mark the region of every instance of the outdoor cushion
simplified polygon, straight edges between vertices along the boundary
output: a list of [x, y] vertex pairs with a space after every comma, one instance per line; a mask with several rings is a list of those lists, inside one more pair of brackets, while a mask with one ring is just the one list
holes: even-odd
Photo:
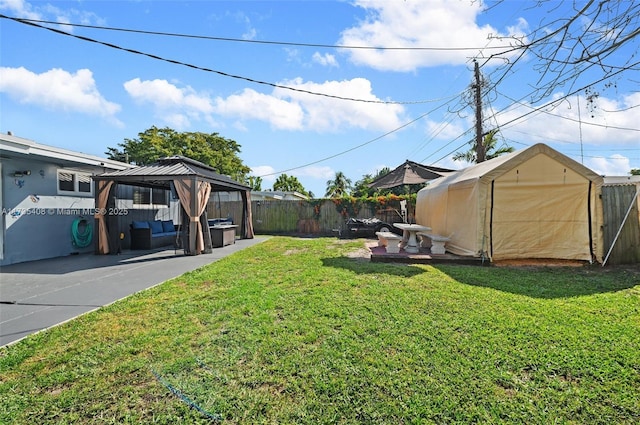
[[176, 235], [176, 232], [174, 231], [170, 232], [154, 233], [152, 235], [153, 238], [159, 237], [174, 236]]
[[145, 229], [149, 228], [149, 223], [146, 221], [132, 221], [131, 227], [134, 229]]
[[154, 221], [150, 221], [149, 224], [153, 234], [158, 233], [162, 233], [163, 231], [163, 226], [161, 221], [160, 220], [156, 220]]
[[163, 232], [174, 232], [175, 230], [173, 220], [164, 220], [166, 221], [162, 221]]

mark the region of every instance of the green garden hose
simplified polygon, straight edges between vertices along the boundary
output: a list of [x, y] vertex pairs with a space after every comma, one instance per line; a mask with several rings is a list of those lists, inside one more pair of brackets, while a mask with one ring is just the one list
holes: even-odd
[[[73, 243], [76, 247], [81, 248], [87, 247], [91, 244], [93, 232], [92, 227], [86, 219], [80, 217], [75, 219], [72, 225], [72, 229], [71, 230]], [[84, 230], [81, 234], [80, 227], [84, 224]]]

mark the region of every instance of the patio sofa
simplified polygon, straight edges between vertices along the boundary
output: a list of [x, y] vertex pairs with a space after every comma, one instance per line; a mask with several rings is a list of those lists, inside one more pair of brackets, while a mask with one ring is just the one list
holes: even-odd
[[177, 240], [177, 232], [173, 220], [155, 220], [153, 221], [134, 221], [130, 224], [131, 246], [131, 250], [146, 249], [154, 249], [160, 247], [171, 245], [175, 245]]

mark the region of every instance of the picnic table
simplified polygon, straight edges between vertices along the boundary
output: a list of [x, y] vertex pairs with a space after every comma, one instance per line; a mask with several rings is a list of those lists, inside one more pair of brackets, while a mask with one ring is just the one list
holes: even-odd
[[432, 229], [430, 227], [424, 226], [418, 224], [400, 223], [394, 223], [394, 226], [402, 230], [403, 230], [403, 239], [400, 244], [403, 249], [409, 253], [419, 253], [419, 245], [416, 236], [418, 232], [428, 232]]

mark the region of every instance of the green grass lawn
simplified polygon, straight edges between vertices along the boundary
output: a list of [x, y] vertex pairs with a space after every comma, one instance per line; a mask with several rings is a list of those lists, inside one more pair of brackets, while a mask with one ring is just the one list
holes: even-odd
[[363, 241], [340, 241], [333, 238], [305, 239], [274, 237], [262, 243], [105, 308], [0, 350], [0, 423], [32, 424], [139, 423], [210, 423], [218, 418], [224, 423], [320, 424], [517, 423], [631, 424], [640, 422], [640, 273], [638, 268], [508, 268], [447, 265], [432, 266], [373, 263], [347, 255], [363, 246]]

